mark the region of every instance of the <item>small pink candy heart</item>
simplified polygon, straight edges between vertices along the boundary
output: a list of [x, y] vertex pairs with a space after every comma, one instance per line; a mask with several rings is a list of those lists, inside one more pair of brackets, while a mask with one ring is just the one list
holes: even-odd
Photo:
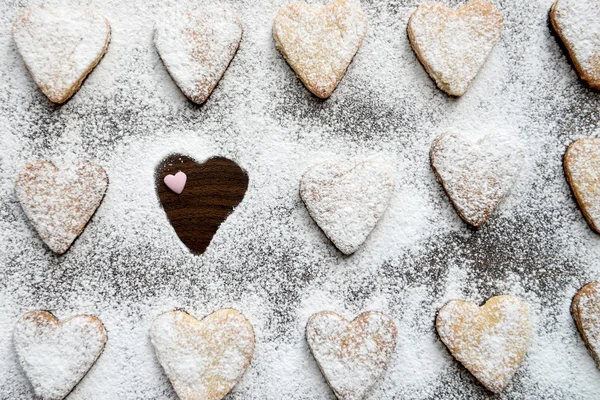
[[170, 174], [164, 177], [164, 182], [167, 187], [177, 194], [181, 194], [185, 186], [187, 181], [187, 177], [185, 173], [179, 171], [174, 175]]

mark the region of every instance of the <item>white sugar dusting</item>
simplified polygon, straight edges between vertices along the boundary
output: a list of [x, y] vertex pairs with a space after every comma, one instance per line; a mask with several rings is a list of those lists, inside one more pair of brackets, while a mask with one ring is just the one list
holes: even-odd
[[[189, 101], [169, 75], [153, 43], [154, 28], [167, 11], [199, 10], [214, 4], [206, 0], [91, 0], [70, 2], [70, 6], [93, 9], [110, 20], [111, 40], [107, 53], [73, 97], [61, 107], [50, 104], [25, 67], [9, 29], [26, 5], [56, 10], [64, 1], [10, 1], [0, 2], [0, 249], [0, 398], [33, 398], [33, 390], [20, 367], [12, 342], [13, 325], [24, 311], [50, 309], [60, 320], [76, 314], [94, 314], [105, 324], [109, 338], [102, 356], [68, 399], [177, 399], [149, 340], [149, 329], [158, 315], [180, 308], [199, 318], [228, 306], [239, 310], [254, 327], [256, 346], [251, 365], [226, 399], [335, 399], [307, 346], [304, 327], [312, 314], [329, 309], [349, 319], [366, 311], [380, 311], [390, 316], [398, 330], [398, 343], [386, 369], [367, 394], [366, 399], [488, 399], [490, 394], [451, 356], [435, 332], [436, 311], [450, 300], [461, 298], [479, 304], [494, 295], [511, 293], [528, 304], [533, 323], [532, 341], [524, 361], [501, 398], [596, 399], [600, 388], [600, 374], [576, 328], [569, 310], [572, 297], [585, 283], [600, 280], [600, 237], [589, 228], [564, 177], [562, 158], [568, 145], [583, 137], [597, 137], [600, 103], [599, 95], [582, 84], [546, 21], [553, 0], [493, 1], [504, 17], [503, 34], [464, 96], [455, 100], [439, 90], [417, 59], [406, 34], [407, 23], [419, 2], [361, 1], [369, 28], [362, 44], [331, 97], [324, 102], [309, 94], [275, 46], [272, 25], [279, 9], [290, 4], [289, 0], [225, 2], [245, 27], [242, 42], [222, 79], [202, 107]], [[220, 228], [204, 255], [192, 256], [174, 233], [158, 201], [154, 187], [156, 163], [171, 152], [187, 153], [200, 161], [219, 155], [233, 159], [248, 172], [250, 180], [246, 197]], [[300, 177], [318, 163], [373, 157], [384, 157], [396, 171], [395, 189], [388, 208], [364, 243], [351, 257], [343, 256], [316, 225], [299, 196]], [[516, 183], [486, 223], [476, 232], [459, 218], [431, 169], [428, 150], [436, 137], [453, 130], [464, 132], [509, 132], [527, 154]], [[30, 225], [17, 200], [13, 184], [26, 163], [46, 159], [60, 168], [87, 159], [104, 168], [110, 181], [105, 198], [84, 231], [65, 254], [58, 257], [47, 248]]]

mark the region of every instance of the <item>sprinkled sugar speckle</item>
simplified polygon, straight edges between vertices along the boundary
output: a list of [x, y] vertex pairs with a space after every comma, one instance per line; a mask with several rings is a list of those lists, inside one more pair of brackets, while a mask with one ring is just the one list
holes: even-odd
[[[600, 279], [600, 238], [587, 225], [564, 178], [562, 158], [569, 143], [582, 137], [596, 136], [600, 113], [598, 94], [583, 85], [547, 23], [551, 0], [493, 2], [504, 14], [503, 34], [464, 97], [452, 100], [435, 86], [411, 49], [406, 32], [407, 21], [419, 1], [361, 1], [369, 26], [364, 42], [333, 95], [325, 102], [308, 93], [276, 48], [272, 36], [273, 19], [286, 0], [224, 2], [238, 14], [245, 32], [237, 55], [207, 102], [200, 107], [187, 100], [165, 70], [152, 42], [154, 23], [166, 9], [188, 9], [197, 2], [93, 0], [69, 3], [97, 10], [109, 20], [112, 33], [108, 52], [74, 96], [64, 106], [53, 106], [36, 86], [24, 66], [10, 33], [10, 25], [23, 8], [43, 2], [8, 0], [0, 3], [0, 336], [0, 398], [28, 398], [34, 395], [17, 361], [10, 337], [19, 314], [35, 309], [51, 309], [59, 319], [82, 313], [99, 316], [110, 337], [102, 356], [68, 399], [176, 399], [155, 355], [147, 333], [155, 316], [181, 308], [199, 317], [229, 306], [242, 312], [254, 327], [256, 342], [254, 360], [228, 399], [334, 399], [309, 350], [303, 333], [310, 314], [329, 309], [349, 319], [373, 309], [391, 315], [398, 329], [398, 344], [387, 369], [369, 393], [369, 399], [489, 398], [487, 391], [451, 357], [434, 332], [435, 312], [449, 300], [461, 298], [479, 304], [496, 294], [511, 293], [528, 303], [534, 330], [527, 356], [502, 398], [517, 399], [543, 394], [548, 399], [596, 398], [600, 387], [600, 374], [582, 342], [569, 311], [571, 298], [584, 283]], [[391, 204], [363, 246], [351, 257], [342, 256], [312, 221], [298, 194], [301, 175], [316, 163], [377, 155], [391, 161], [398, 175]], [[429, 166], [429, 149], [434, 139], [446, 131], [490, 132], [500, 128], [514, 135], [528, 156], [511, 193], [479, 231], [470, 230], [455, 212]], [[205, 255], [193, 256], [179, 242], [158, 202], [153, 184], [155, 164], [170, 152], [184, 152], [201, 161], [218, 154], [232, 159], [249, 172], [250, 185], [244, 201], [220, 228]], [[15, 179], [27, 162], [44, 158], [60, 168], [84, 158], [106, 169], [110, 182], [104, 201], [80, 237], [64, 256], [54, 256], [40, 241], [20, 208], [14, 190]], [[50, 0], [43, 7], [56, 7], [60, 1]]]

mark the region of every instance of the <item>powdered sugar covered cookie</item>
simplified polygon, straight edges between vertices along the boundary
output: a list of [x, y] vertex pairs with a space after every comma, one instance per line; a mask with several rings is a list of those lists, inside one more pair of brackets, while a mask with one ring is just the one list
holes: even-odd
[[107, 49], [110, 39], [110, 29], [108, 21], [97, 12], [87, 9], [70, 9], [66, 8], [54, 10], [31, 8], [24, 11], [14, 22], [12, 30], [16, 45], [27, 67], [36, 83], [49, 100], [55, 103], [63, 103], [78, 91], [84, 79], [100, 61]]
[[448, 133], [440, 136], [433, 142], [430, 152], [431, 164], [435, 173], [460, 217], [467, 223], [476, 227], [481, 226], [488, 218], [513, 185], [523, 164], [523, 151], [515, 140], [505, 134], [489, 134], [476, 141], [472, 141], [464, 135], [456, 133]]
[[300, 194], [310, 214], [326, 235], [341, 252], [347, 255], [354, 253], [366, 239], [388, 206], [392, 195], [395, 189], [395, 173], [392, 167], [382, 160], [372, 159], [357, 164], [345, 163], [326, 163], [317, 165], [308, 170], [303, 176], [300, 183]]
[[359, 48], [366, 33], [366, 19], [361, 7], [349, 0], [335, 0], [325, 6], [314, 6], [303, 3], [294, 3], [279, 10], [274, 22], [273, 35], [278, 49], [304, 84], [312, 93], [321, 98], [327, 98], [332, 94]]
[[588, 83], [593, 89], [600, 89], [600, 0], [557, 0], [551, 8], [550, 19], [555, 30], [567, 49], [570, 57], [581, 79]]
[[408, 28], [409, 39], [416, 54], [427, 71], [440, 89], [453, 96], [462, 96], [478, 73], [501, 34], [503, 19], [501, 14], [495, 6], [482, 0], [473, 0], [456, 10], [450, 9], [440, 3], [430, 2], [421, 4], [412, 15], [409, 21]]
[[179, 311], [168, 312], [156, 318], [150, 330], [151, 341], [155, 348], [157, 357], [180, 400], [220, 400], [231, 390], [240, 379], [249, 365], [254, 353], [254, 335], [252, 327], [245, 317], [235, 309], [221, 309], [199, 321], [185, 312]]
[[229, 9], [215, 7], [201, 11], [187, 12], [174, 14], [156, 26], [154, 37], [154, 42], [158, 52], [170, 75], [188, 99], [196, 103], [200, 104], [206, 101], [221, 78], [238, 49], [242, 35], [242, 26], [236, 15]]
[[34, 311], [22, 315], [15, 326], [13, 335], [14, 345], [21, 366], [31, 383], [37, 397], [46, 400], [59, 400], [66, 397], [87, 373], [103, 351], [107, 338], [105, 328], [99, 319], [93, 316], [85, 315], [79, 315], [71, 317], [60, 322], [51, 314], [45, 311]]
[[460, 301], [451, 301], [440, 310], [436, 319], [436, 328], [441, 339], [455, 358], [459, 361], [489, 390], [496, 393], [503, 391], [523, 361], [531, 338], [532, 325], [527, 305], [516, 297], [509, 295], [503, 295], [489, 299], [484, 305], [480, 307], [472, 303]]
[[598, 233], [600, 233], [600, 139], [592, 138], [585, 138], [576, 141], [571, 144], [567, 150], [564, 157], [564, 168], [567, 179], [577, 200], [578, 204], [591, 228]]
[[338, 399], [343, 400], [361, 400], [386, 369], [395, 348], [397, 331], [394, 322], [384, 314], [376, 312], [365, 312], [350, 322], [333, 312], [319, 312], [309, 319], [306, 329], [307, 342], [322, 372]]
[[23, 210], [41, 238], [51, 250], [58, 254], [62, 254], [67, 251], [73, 242], [82, 231], [100, 204], [108, 185], [108, 179], [105, 172], [102, 168], [91, 163], [80, 163], [59, 171], [53, 164], [45, 161], [38, 161], [27, 165], [18, 177], [15, 186], [15, 190]]
[[582, 337], [588, 349], [600, 369], [600, 283], [594, 282], [586, 285], [576, 293], [573, 299], [571, 307], [571, 312]]

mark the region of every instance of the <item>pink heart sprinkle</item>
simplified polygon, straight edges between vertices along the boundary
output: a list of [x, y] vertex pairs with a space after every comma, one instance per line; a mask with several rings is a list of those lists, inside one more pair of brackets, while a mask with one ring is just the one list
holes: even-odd
[[174, 175], [170, 174], [164, 177], [164, 182], [167, 187], [177, 194], [181, 194], [185, 186], [187, 181], [187, 177], [185, 173], [179, 171]]

